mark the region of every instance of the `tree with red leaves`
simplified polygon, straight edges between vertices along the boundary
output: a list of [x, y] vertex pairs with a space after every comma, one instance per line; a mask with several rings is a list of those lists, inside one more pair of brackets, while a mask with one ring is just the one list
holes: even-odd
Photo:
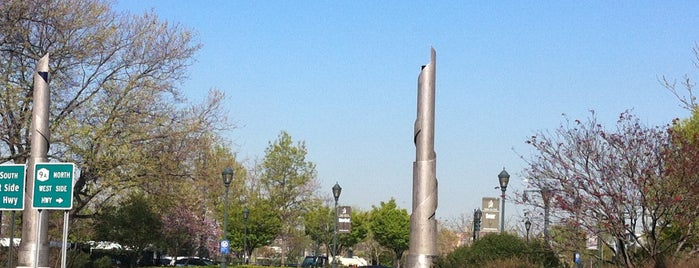
[[[559, 224], [574, 232], [573, 239], [567, 239], [568, 243], [555, 243], [552, 247], [557, 250], [581, 251], [586, 235], [595, 235], [602, 238], [601, 243], [615, 253], [617, 263], [632, 268], [646, 261], [640, 256], [645, 256], [661, 267], [666, 258], [677, 256], [692, 238], [690, 225], [699, 217], [699, 210], [694, 209], [696, 194], [687, 186], [689, 177], [672, 166], [686, 164], [686, 152], [689, 148], [677, 147], [678, 142], [672, 139], [674, 131], [668, 131], [668, 127], [645, 127], [639, 119], [627, 111], [620, 115], [614, 129], [607, 129], [598, 122], [593, 111], [587, 121], [568, 120], [553, 132], [539, 132], [527, 141], [537, 152], [527, 161], [526, 175], [530, 187], [550, 190], [550, 207]], [[539, 202], [530, 198], [529, 202]]]

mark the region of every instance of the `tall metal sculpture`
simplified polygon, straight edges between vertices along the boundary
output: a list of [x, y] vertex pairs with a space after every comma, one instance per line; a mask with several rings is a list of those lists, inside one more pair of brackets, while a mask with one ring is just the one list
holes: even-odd
[[413, 188], [412, 211], [410, 222], [410, 233], [409, 254], [407, 258], [407, 268], [432, 267], [437, 256], [437, 223], [435, 218], [437, 205], [436, 154], [434, 150], [435, 104], [435, 92], [436, 52], [432, 47], [430, 63], [423, 66], [418, 78], [417, 118], [414, 127], [414, 141], [416, 148], [416, 160], [413, 166]]
[[[48, 162], [47, 154], [49, 146], [50, 135], [49, 128], [49, 116], [50, 96], [48, 87], [49, 73], [49, 55], [47, 54], [38, 61], [35, 73], [33, 79], [33, 105], [31, 127], [31, 143], [30, 156], [27, 164], [25, 195], [24, 204], [32, 204], [34, 184], [34, 172], [36, 163]], [[38, 211], [32, 208], [25, 208], [23, 215], [23, 220], [22, 237], [18, 252], [18, 267], [48, 267], [48, 258], [49, 254], [48, 239], [48, 227], [49, 211]]]

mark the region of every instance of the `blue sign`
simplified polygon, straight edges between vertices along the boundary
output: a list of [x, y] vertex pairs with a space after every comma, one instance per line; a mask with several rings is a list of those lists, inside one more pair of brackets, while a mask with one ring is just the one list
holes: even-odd
[[581, 261], [580, 256], [581, 258], [580, 253], [576, 252], [575, 252], [574, 257], [574, 261], [576, 264], [580, 264]]
[[230, 252], [230, 244], [229, 240], [221, 240], [220, 243], [220, 253], [223, 254], [229, 254]]

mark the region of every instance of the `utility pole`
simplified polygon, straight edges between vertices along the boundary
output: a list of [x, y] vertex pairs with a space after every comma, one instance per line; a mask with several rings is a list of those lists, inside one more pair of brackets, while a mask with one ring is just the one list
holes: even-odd
[[[30, 155], [27, 167], [26, 176], [25, 197], [24, 204], [32, 204], [33, 197], [35, 164], [39, 163], [48, 162], [47, 154], [50, 140], [49, 118], [50, 96], [48, 87], [49, 75], [49, 55], [45, 54], [38, 62], [33, 78], [33, 103], [31, 127], [31, 146]], [[22, 237], [18, 251], [18, 267], [48, 267], [49, 248], [48, 245], [48, 219], [50, 218], [49, 211], [45, 209], [40, 211], [33, 208], [25, 208], [23, 215]]]
[[437, 229], [436, 214], [438, 193], [436, 175], [436, 154], [434, 150], [435, 104], [435, 91], [436, 53], [433, 47], [431, 53], [430, 63], [423, 66], [418, 78], [417, 118], [414, 125], [414, 141], [416, 148], [416, 160], [413, 166], [413, 179], [412, 212], [410, 220], [410, 231], [409, 254], [407, 258], [407, 268], [426, 268], [434, 266], [434, 262], [438, 254], [437, 249]]

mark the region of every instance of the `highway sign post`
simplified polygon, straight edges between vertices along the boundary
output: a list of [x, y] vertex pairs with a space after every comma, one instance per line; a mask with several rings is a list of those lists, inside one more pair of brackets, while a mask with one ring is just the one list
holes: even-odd
[[20, 164], [13, 164], [11, 165], [0, 165], [0, 210], [24, 210], [24, 202], [25, 175], [26, 165]]
[[72, 209], [72, 199], [74, 171], [75, 165], [72, 163], [37, 163], [35, 166], [33, 200], [33, 208], [38, 209], [67, 210]]

